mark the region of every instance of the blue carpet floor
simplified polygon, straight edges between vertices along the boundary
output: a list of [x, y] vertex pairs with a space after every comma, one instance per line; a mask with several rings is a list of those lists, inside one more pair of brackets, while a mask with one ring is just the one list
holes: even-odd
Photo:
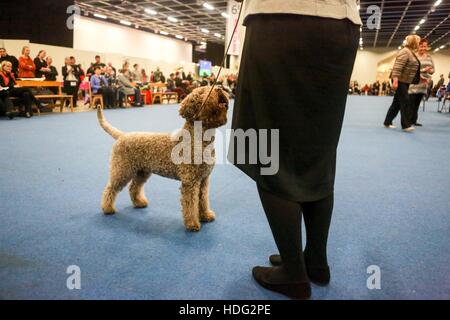
[[[120, 195], [117, 204], [119, 214], [106, 217], [101, 214], [100, 197], [108, 176], [108, 159], [113, 140], [99, 128], [94, 113], [47, 115], [30, 119], [0, 120], [0, 164], [2, 172], [0, 179], [0, 299], [285, 299], [280, 295], [264, 290], [252, 280], [251, 271], [253, 265], [267, 265], [267, 257], [276, 250], [258, 198], [254, 183], [231, 165], [218, 165], [212, 175], [211, 190], [211, 204], [218, 217], [216, 222], [205, 225], [200, 233], [185, 233], [180, 211], [178, 182], [153, 176], [145, 188], [151, 203], [147, 209], [133, 210], [126, 190]], [[371, 97], [350, 97], [339, 151], [334, 218], [329, 243], [329, 258], [332, 271], [332, 283], [326, 288], [313, 286], [313, 299], [450, 299], [450, 169], [450, 116], [436, 113], [436, 103], [430, 102], [425, 113], [419, 115], [424, 127], [411, 134], [383, 128], [381, 124], [391, 99]], [[127, 110], [106, 110], [107, 119], [118, 128], [127, 131], [172, 131], [182, 124], [175, 106], [158, 106]], [[66, 268], [74, 264], [81, 268], [81, 290], [68, 290], [66, 286]], [[377, 265], [381, 270], [381, 290], [369, 290], [366, 285], [367, 267]]]

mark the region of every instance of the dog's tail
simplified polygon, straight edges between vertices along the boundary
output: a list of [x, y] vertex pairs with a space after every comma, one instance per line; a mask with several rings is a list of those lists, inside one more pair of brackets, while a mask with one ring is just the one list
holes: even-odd
[[108, 123], [104, 117], [103, 110], [104, 109], [99, 106], [97, 108], [97, 115], [99, 122], [100, 126], [109, 134], [116, 140], [120, 138], [124, 133], [121, 131], [115, 128]]

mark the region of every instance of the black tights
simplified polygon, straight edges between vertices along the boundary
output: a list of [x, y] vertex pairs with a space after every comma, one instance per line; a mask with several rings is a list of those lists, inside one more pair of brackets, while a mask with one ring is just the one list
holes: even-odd
[[[311, 267], [328, 267], [327, 254], [327, 243], [334, 201], [334, 195], [331, 195], [326, 198], [313, 202], [305, 202], [299, 203], [287, 200], [274, 195], [258, 186], [259, 195], [269, 223], [274, 238], [282, 259], [285, 271], [292, 276], [301, 280], [307, 280], [306, 269], [306, 263]], [[302, 239], [301, 228], [302, 214], [305, 222], [307, 240], [306, 244], [305, 251], [302, 250]]]

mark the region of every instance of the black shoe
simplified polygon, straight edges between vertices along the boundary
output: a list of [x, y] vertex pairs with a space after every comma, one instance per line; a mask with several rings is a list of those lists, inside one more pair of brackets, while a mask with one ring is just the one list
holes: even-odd
[[415, 123], [414, 126], [418, 127], [422, 127], [423, 125], [419, 123]]
[[[320, 267], [308, 266], [308, 265], [305, 260], [306, 265], [307, 273], [310, 280], [317, 285], [322, 286], [327, 286], [330, 282], [331, 275], [330, 274], [330, 270], [328, 266], [324, 267]], [[273, 255], [269, 257], [269, 259], [270, 263], [274, 266], [280, 266], [284, 263], [282, 263], [282, 259], [280, 255]]]
[[11, 120], [13, 120], [16, 115], [14, 112], [6, 112], [6, 116]]
[[257, 283], [266, 289], [280, 293], [294, 299], [306, 300], [311, 297], [311, 285], [307, 282], [278, 283], [272, 283], [270, 280], [270, 275], [276, 268], [264, 267], [253, 267], [252, 274]]

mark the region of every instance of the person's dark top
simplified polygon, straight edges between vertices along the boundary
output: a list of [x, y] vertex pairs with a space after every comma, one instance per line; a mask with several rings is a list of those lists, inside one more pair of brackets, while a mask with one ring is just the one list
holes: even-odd
[[176, 87], [175, 82], [174, 80], [169, 78], [167, 81], [167, 89], [171, 91], [175, 89]]
[[58, 73], [57, 69], [53, 66], [50, 66], [51, 71], [50, 72], [45, 74], [45, 77], [47, 81], [56, 81], [57, 79]]
[[180, 78], [178, 76], [175, 80], [175, 86], [178, 87], [182, 87], [182, 81], [184, 81]]
[[36, 67], [36, 71], [35, 72], [36, 78], [42, 78], [43, 74], [45, 77], [46, 73], [44, 72], [40, 72], [41, 68], [46, 68], [47, 66], [47, 64], [45, 60], [41, 61], [37, 56], [34, 60], [34, 63]]
[[105, 77], [108, 82], [109, 86], [112, 87], [116, 85], [117, 84], [117, 80], [115, 75], [113, 75], [105, 74]]
[[[84, 75], [84, 73], [80, 66], [78, 65], [74, 65], [70, 66], [72, 67], [74, 71], [73, 73], [79, 83], [81, 81], [80, 77]], [[65, 82], [68, 75], [67, 66], [63, 66], [62, 69], [62, 74]]]
[[8, 61], [11, 62], [12, 66], [12, 72], [14, 73], [15, 77], [18, 77], [18, 73], [19, 63], [18, 59], [14, 56], [10, 55], [6, 55], [5, 57], [0, 57], [0, 63], [4, 61]]

